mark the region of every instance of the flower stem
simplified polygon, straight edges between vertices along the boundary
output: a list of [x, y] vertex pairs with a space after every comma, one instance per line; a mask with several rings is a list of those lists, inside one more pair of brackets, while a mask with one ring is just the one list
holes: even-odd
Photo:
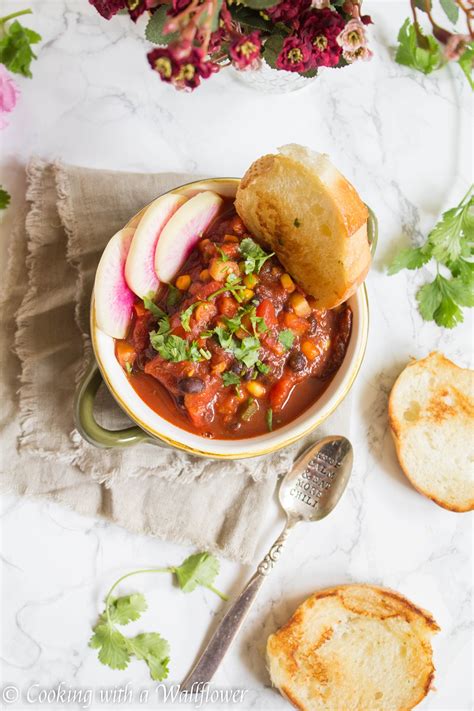
[[1, 18], [0, 19], [0, 23], [3, 24], [10, 20], [20, 16], [28, 14], [32, 14], [32, 10], [30, 9], [26, 9], [24, 10], [18, 11], [5, 16]]

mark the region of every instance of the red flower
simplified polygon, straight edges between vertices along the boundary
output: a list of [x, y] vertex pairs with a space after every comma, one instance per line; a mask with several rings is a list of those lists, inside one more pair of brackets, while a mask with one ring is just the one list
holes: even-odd
[[120, 10], [126, 8], [126, 4], [125, 0], [89, 0], [90, 4], [92, 4], [99, 13], [106, 19], [110, 19]]
[[298, 72], [305, 72], [313, 67], [312, 49], [310, 45], [301, 38], [293, 34], [285, 40], [281, 51], [277, 58], [276, 63], [277, 68], [289, 71]]
[[219, 66], [205, 59], [202, 53], [199, 49], [193, 48], [186, 57], [178, 56], [171, 44], [169, 47], [155, 49], [148, 53], [147, 57], [151, 67], [158, 73], [163, 81], [174, 84], [175, 88], [192, 90], [199, 86], [201, 78], [206, 79], [213, 73], [219, 70]]
[[246, 36], [239, 36], [233, 40], [230, 46], [229, 51], [230, 56], [233, 63], [238, 69], [245, 69], [260, 58], [261, 44], [260, 34], [257, 30]]
[[266, 9], [264, 12], [270, 17], [273, 22], [281, 22], [296, 26], [300, 17], [311, 5], [311, 0], [283, 0], [274, 6]]
[[320, 10], [315, 10], [308, 15], [301, 26], [300, 33], [302, 39], [310, 45], [312, 49], [313, 61], [314, 66], [327, 66], [332, 67], [338, 64], [342, 50], [336, 40], [337, 37], [345, 25], [343, 18], [337, 13], [325, 8]]

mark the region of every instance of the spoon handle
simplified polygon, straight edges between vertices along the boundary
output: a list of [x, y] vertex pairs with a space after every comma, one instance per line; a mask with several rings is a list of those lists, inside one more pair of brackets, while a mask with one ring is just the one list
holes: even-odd
[[231, 644], [241, 627], [265, 578], [271, 571], [278, 560], [284, 545], [295, 522], [288, 522], [281, 534], [272, 546], [267, 554], [258, 566], [257, 570], [238, 597], [227, 611], [197, 662], [181, 685], [180, 690], [197, 693], [203, 690], [203, 685], [211, 680]]

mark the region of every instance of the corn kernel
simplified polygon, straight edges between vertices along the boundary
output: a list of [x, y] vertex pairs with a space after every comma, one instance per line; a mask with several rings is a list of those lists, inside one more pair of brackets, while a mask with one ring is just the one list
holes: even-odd
[[280, 280], [281, 284], [285, 290], [291, 293], [296, 289], [295, 284], [291, 277], [288, 273], [285, 273], [281, 275]]
[[246, 288], [241, 293], [241, 298], [245, 301], [250, 301], [254, 296], [254, 292], [252, 289]]
[[266, 389], [264, 385], [258, 381], [249, 381], [246, 386], [248, 393], [254, 397], [259, 398], [263, 397], [266, 393]]
[[255, 274], [249, 274], [244, 277], [243, 281], [246, 286], [250, 289], [251, 289], [256, 286], [259, 280], [258, 276]]
[[202, 281], [207, 281], [209, 278], [210, 274], [208, 269], [204, 269], [200, 272], [199, 277], [199, 279]]
[[181, 291], [187, 291], [189, 287], [191, 284], [191, 279], [190, 275], [182, 275], [177, 278], [176, 283], [176, 287]]
[[311, 308], [306, 298], [301, 294], [297, 293], [292, 295], [290, 299], [290, 303], [294, 311], [298, 316], [303, 317], [309, 316], [311, 313]]
[[219, 374], [226, 370], [227, 365], [225, 361], [222, 361], [211, 367], [214, 374]]

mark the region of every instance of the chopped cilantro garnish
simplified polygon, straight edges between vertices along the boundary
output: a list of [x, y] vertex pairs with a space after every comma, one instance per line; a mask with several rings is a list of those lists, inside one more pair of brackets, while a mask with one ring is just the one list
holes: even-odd
[[270, 367], [261, 361], [259, 359], [255, 364], [260, 373], [264, 375], [268, 374], [270, 371]]
[[245, 274], [258, 273], [261, 269], [263, 265], [274, 253], [268, 254], [251, 238], [244, 238], [240, 244], [240, 251], [245, 258], [244, 267]]
[[232, 349], [236, 358], [249, 368], [253, 367], [259, 359], [259, 354], [261, 345], [259, 339], [253, 336], [250, 336], [243, 339], [240, 346]]
[[235, 373], [231, 371], [227, 371], [222, 374], [222, 379], [224, 383], [225, 386], [234, 385], [239, 385], [240, 383], [240, 377]]
[[170, 284], [168, 286], [167, 304], [170, 308], [176, 305], [181, 301], [182, 295], [179, 289], [177, 289], [174, 285]]
[[190, 343], [186, 340], [178, 336], [169, 333], [161, 334], [153, 330], [150, 334], [150, 341], [152, 346], [160, 355], [164, 359], [172, 362], [193, 361], [199, 361], [208, 357], [202, 355], [196, 341]]
[[166, 317], [166, 313], [157, 305], [154, 303], [153, 299], [154, 295], [151, 293], [143, 298], [143, 302], [145, 309], [151, 312], [153, 316], [157, 319], [164, 317]]
[[280, 332], [278, 336], [279, 341], [288, 351], [292, 347], [295, 337], [293, 332], [289, 329], [285, 329]]
[[185, 310], [181, 313], [180, 317], [181, 323], [185, 331], [187, 332], [191, 331], [190, 323], [190, 319], [195, 308], [202, 302], [197, 301], [192, 304]]
[[220, 257], [223, 262], [225, 262], [229, 261], [229, 259], [228, 255], [226, 255], [222, 249], [222, 248], [217, 245], [216, 244], [216, 248], [219, 253]]

